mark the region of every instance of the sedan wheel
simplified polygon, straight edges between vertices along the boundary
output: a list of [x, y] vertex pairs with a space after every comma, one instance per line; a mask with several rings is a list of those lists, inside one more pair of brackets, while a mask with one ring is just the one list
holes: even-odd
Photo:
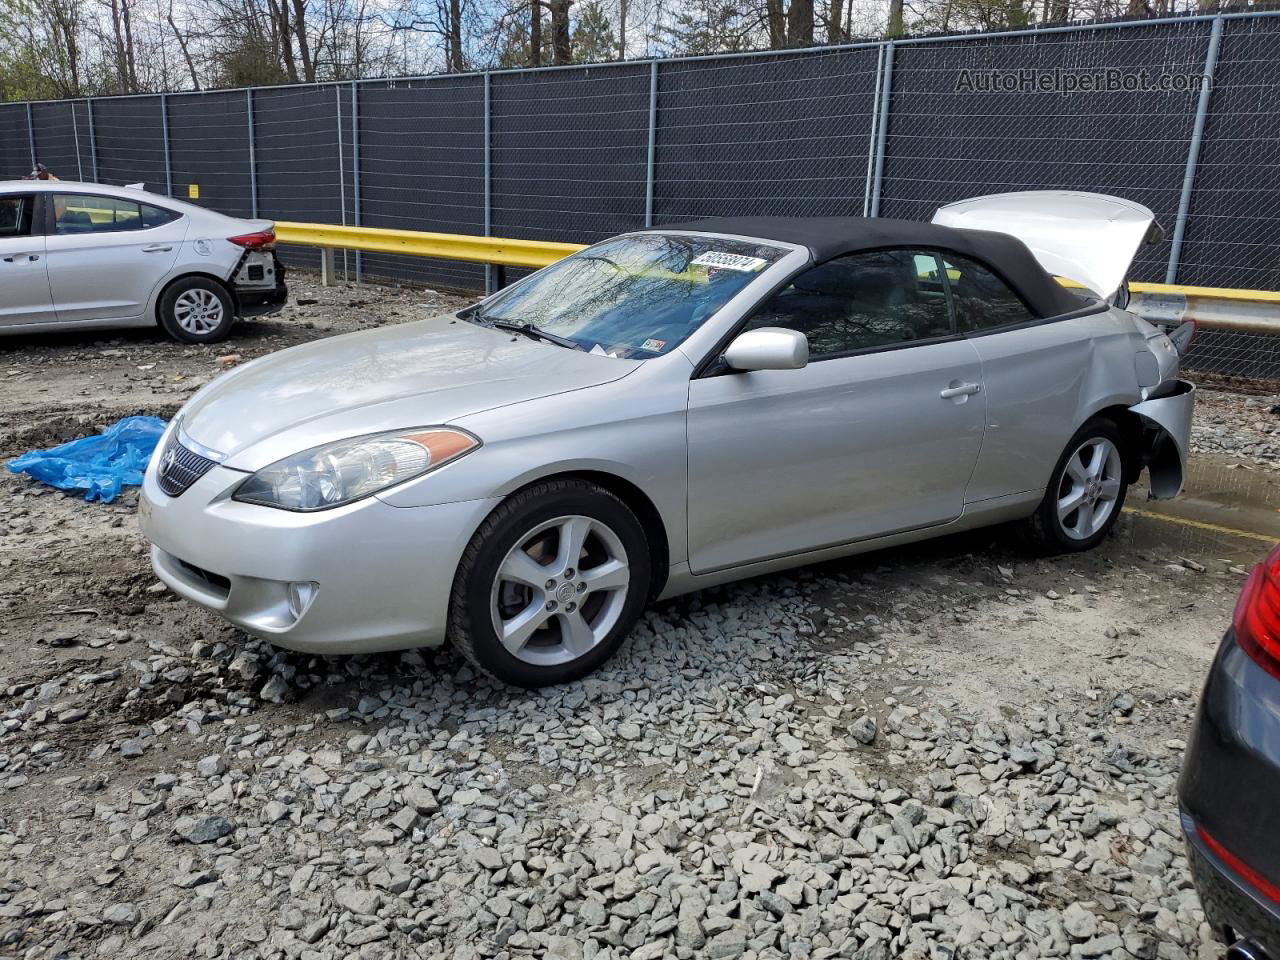
[[200, 288], [183, 291], [175, 300], [173, 310], [175, 321], [182, 329], [197, 337], [206, 336], [220, 325], [225, 315], [225, 310], [221, 301], [211, 290]]
[[575, 680], [597, 668], [617, 650], [640, 614], [649, 595], [650, 553], [646, 535], [635, 514], [610, 491], [584, 480], [568, 479], [540, 482], [507, 498], [491, 513], [466, 547], [455, 578], [449, 628], [451, 640], [476, 665], [501, 681], [524, 687], [538, 687]]
[[212, 343], [226, 338], [235, 319], [235, 308], [227, 289], [211, 278], [200, 276], [190, 276], [176, 281], [163, 292], [157, 304], [157, 318], [161, 326], [170, 337], [182, 343]]
[[1077, 540], [1087, 540], [1106, 527], [1116, 506], [1123, 483], [1121, 457], [1118, 449], [1112, 441], [1104, 437], [1095, 437], [1080, 445], [1068, 459], [1060, 481], [1057, 508], [1058, 519], [1066, 535]]

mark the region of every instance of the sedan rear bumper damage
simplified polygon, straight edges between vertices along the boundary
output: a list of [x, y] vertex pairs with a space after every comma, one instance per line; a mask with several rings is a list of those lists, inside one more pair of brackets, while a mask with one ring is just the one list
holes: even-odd
[[1165, 384], [1155, 396], [1128, 408], [1142, 419], [1144, 427], [1142, 448], [1143, 464], [1149, 471], [1151, 498], [1156, 499], [1168, 499], [1176, 496], [1181, 490], [1184, 482], [1186, 462], [1189, 454], [1191, 427], [1195, 398], [1195, 386], [1186, 380], [1175, 380]]

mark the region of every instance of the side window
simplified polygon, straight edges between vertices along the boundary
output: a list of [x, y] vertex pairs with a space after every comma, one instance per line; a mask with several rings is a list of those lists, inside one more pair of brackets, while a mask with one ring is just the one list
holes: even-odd
[[1035, 318], [1016, 293], [986, 267], [969, 259], [947, 254], [945, 264], [955, 306], [958, 331], [963, 332], [977, 331], [1021, 323]]
[[811, 360], [865, 349], [890, 346], [951, 335], [952, 331], [945, 289], [941, 281], [941, 265], [935, 254], [920, 251], [894, 250], [850, 255], [808, 269], [763, 304], [748, 322], [747, 329], [776, 325], [804, 332], [809, 340]]
[[59, 235], [105, 233], [137, 230], [144, 228], [143, 209], [157, 209], [145, 208], [137, 202], [110, 197], [68, 194], [60, 194], [53, 197], [55, 233]]
[[11, 195], [0, 197], [0, 238], [29, 236], [31, 232], [35, 199], [34, 195]]
[[169, 210], [144, 204], [140, 208], [140, 212], [143, 230], [163, 225], [177, 219], [179, 214]]

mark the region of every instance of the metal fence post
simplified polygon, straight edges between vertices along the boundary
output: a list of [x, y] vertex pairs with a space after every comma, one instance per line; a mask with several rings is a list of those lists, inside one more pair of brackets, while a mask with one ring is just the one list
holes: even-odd
[[76, 104], [74, 100], [70, 102], [72, 117], [72, 129], [76, 153], [77, 167], [77, 180], [84, 182], [83, 166], [80, 142], [78, 132], [78, 119], [76, 111]]
[[1210, 102], [1212, 86], [1223, 28], [1223, 16], [1214, 17], [1207, 49], [1196, 112], [1186, 163], [1166, 274], [1165, 283], [1175, 284], [1179, 267], [1196, 172]]
[[162, 93], [160, 97], [161, 107], [162, 131], [166, 182], [166, 195], [173, 197], [173, 184], [168, 109], [168, 95]]
[[[335, 109], [338, 155], [340, 206], [341, 225], [347, 225], [344, 143], [341, 87], [335, 84]], [[349, 279], [348, 266], [348, 250], [343, 248], [343, 276], [345, 282]]]
[[892, 40], [885, 45], [885, 53], [878, 123], [876, 134], [876, 145], [869, 214], [873, 217], [879, 216], [885, 157], [888, 124], [890, 111], [895, 44]]
[[90, 152], [92, 182], [99, 183], [99, 170], [96, 144], [95, 121], [93, 107], [91, 98], [86, 98], [86, 106], [88, 117], [88, 129]]
[[35, 170], [37, 159], [33, 121], [32, 104], [28, 101], [25, 105], [26, 118], [27, 122], [31, 163], [31, 169]]
[[876, 150], [881, 92], [885, 54], [885, 47], [882, 43], [877, 49], [878, 54], [870, 119], [870, 128], [864, 188], [864, 200], [862, 217], [870, 216], [870, 205]]
[[[484, 145], [483, 150], [484, 212], [484, 236], [491, 236], [492, 220], [492, 192], [491, 139], [492, 128], [491, 113], [491, 74], [486, 71], [483, 76], [483, 107], [484, 111], [483, 126]], [[492, 264], [485, 264], [485, 294], [492, 294], [497, 290], [495, 271]]]
[[650, 62], [649, 105], [645, 213], [645, 227], [652, 227], [655, 185], [655, 166], [657, 114], [658, 65], [656, 58]]
[[251, 216], [256, 220], [259, 215], [258, 189], [256, 167], [256, 140], [254, 116], [254, 107], [253, 88], [246, 89], [246, 102], [248, 145], [248, 156], [251, 206]]
[[[354, 224], [358, 226], [362, 224], [361, 207], [360, 169], [359, 105], [358, 96], [358, 82], [353, 80], [351, 86], [352, 175], [353, 181], [353, 214]], [[356, 283], [360, 284], [362, 280], [362, 252], [357, 250], [355, 254], [355, 265]]]

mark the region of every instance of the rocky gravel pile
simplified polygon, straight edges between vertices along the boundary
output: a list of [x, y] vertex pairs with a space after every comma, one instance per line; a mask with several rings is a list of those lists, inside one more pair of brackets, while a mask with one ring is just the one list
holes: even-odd
[[[968, 557], [926, 563], [925, 574], [974, 587], [908, 594], [872, 573], [864, 586], [831, 569], [717, 590], [652, 610], [617, 664], [580, 684], [532, 694], [496, 688], [448, 652], [327, 660], [275, 652], [156, 594], [147, 614], [196, 635], [185, 647], [147, 635], [45, 636], [48, 645], [122, 652], [110, 669], [74, 659], [4, 686], [0, 765], [5, 802], [0, 828], [0, 945], [17, 956], [599, 958], [1179, 957], [1212, 955], [1185, 868], [1172, 796], [1182, 743], [1131, 735], [1139, 722], [1168, 737], [1163, 709], [1185, 722], [1189, 692], [1089, 688], [995, 712], [940, 691], [930, 677], [929, 653], [994, 604], [1002, 610], [1034, 601], [1002, 568], [989, 573]], [[1093, 583], [1065, 601], [1085, 613], [1103, 601]], [[896, 575], [914, 577], [921, 564], [904, 561]]]
[[1280, 464], [1280, 396], [1250, 396], [1202, 389], [1198, 394], [1192, 437], [1194, 451], [1199, 452], [1233, 456], [1268, 465]]

